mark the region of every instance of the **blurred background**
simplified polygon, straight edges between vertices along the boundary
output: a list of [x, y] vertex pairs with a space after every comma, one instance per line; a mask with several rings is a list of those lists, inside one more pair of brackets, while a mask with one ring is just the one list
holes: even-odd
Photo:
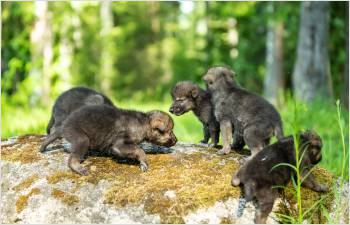
[[[179, 80], [192, 80], [204, 87], [201, 77], [212, 65], [228, 66], [236, 72], [238, 82], [244, 87], [265, 97], [278, 108], [283, 118], [286, 134], [291, 134], [292, 128], [294, 101], [302, 105], [298, 117], [303, 129], [315, 129], [324, 140], [324, 154], [322, 165], [339, 175], [341, 168], [341, 142], [335, 103], [338, 98], [342, 104], [342, 125], [348, 138], [348, 2], [161, 2], [73, 2], [1, 2], [1, 24], [2, 28], [1, 69], [2, 75], [1, 86], [2, 138], [31, 133], [44, 134], [50, 116], [53, 103], [59, 94], [73, 86], [85, 86], [93, 88], [106, 94], [120, 107], [142, 110], [159, 109], [167, 111], [171, 103], [170, 89]], [[191, 112], [175, 118], [175, 133], [180, 141], [197, 142], [202, 139], [202, 127]]]

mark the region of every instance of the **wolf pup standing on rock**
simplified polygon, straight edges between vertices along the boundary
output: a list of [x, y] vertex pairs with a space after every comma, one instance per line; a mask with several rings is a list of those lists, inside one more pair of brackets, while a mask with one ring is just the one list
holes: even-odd
[[203, 125], [204, 138], [201, 143], [207, 144], [211, 137], [211, 145], [215, 147], [219, 140], [219, 134], [220, 130], [219, 123], [216, 121], [210, 99], [210, 93], [202, 89], [197, 85], [189, 81], [181, 81], [176, 84], [172, 89], [171, 94], [173, 102], [169, 110], [169, 112], [178, 116], [192, 110], [196, 116], [200, 121]]
[[[245, 164], [241, 168], [232, 178], [232, 186], [244, 185], [245, 201], [251, 201], [254, 197], [258, 200], [259, 208], [256, 212], [255, 217], [255, 223], [266, 223], [267, 216], [271, 212], [276, 196], [277, 198], [278, 190], [272, 186], [286, 186], [291, 179], [291, 175], [295, 175], [295, 171], [288, 166], [281, 165], [274, 168], [273, 167], [281, 163], [287, 163], [292, 165], [296, 165], [294, 140], [292, 136], [284, 138], [273, 144], [266, 147]], [[312, 167], [321, 161], [322, 157], [321, 151], [322, 145], [321, 138], [314, 132], [308, 131], [299, 134], [299, 145], [300, 151], [299, 155], [302, 156], [300, 169], [302, 178], [306, 179], [302, 183], [302, 185], [319, 192], [324, 192], [328, 191], [327, 185], [319, 184], [309, 172]]]
[[148, 167], [147, 159], [144, 151], [137, 145], [144, 140], [155, 144], [169, 147], [175, 145], [177, 140], [173, 132], [173, 121], [169, 115], [163, 112], [155, 110], [145, 113], [129, 110], [124, 110], [105, 105], [95, 105], [91, 106], [84, 106], [70, 114], [60, 127], [45, 140], [40, 148], [43, 152], [48, 144], [60, 137], [65, 138], [72, 146], [72, 150], [68, 162], [69, 167], [74, 171], [82, 175], [87, 175], [87, 170], [80, 165], [89, 149], [95, 149], [101, 151], [106, 151], [116, 156], [137, 159], [140, 163], [140, 167], [143, 172], [147, 171]]
[[237, 138], [243, 137], [244, 141], [248, 146], [252, 153], [252, 156], [269, 144], [270, 138], [275, 134], [279, 140], [283, 137], [282, 121], [278, 112], [270, 103], [261, 97], [242, 88], [237, 85], [233, 77], [235, 73], [224, 67], [214, 67], [209, 69], [205, 76], [203, 78], [212, 96], [211, 100], [214, 107], [214, 115], [219, 122], [222, 135], [223, 148], [217, 153], [222, 154], [228, 154], [231, 149], [230, 144], [232, 136], [233, 127], [237, 127]]
[[47, 128], [47, 134], [53, 133], [57, 127], [61, 126], [62, 122], [74, 111], [85, 105], [97, 105], [104, 104], [108, 105], [113, 106], [112, 101], [106, 96], [91, 89], [83, 87], [76, 87], [68, 90], [62, 93], [57, 99], [54, 105], [52, 110], [52, 114]]

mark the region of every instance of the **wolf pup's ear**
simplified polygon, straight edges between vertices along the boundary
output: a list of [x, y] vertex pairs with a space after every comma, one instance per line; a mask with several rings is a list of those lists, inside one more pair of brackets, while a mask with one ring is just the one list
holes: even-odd
[[322, 147], [322, 141], [319, 135], [315, 132], [310, 130], [306, 130], [305, 132], [301, 132], [300, 135], [300, 141], [303, 142], [307, 142], [314, 146]]
[[237, 85], [236, 84], [235, 78], [236, 74], [234, 71], [227, 68], [225, 68], [221, 71], [223, 72], [221, 73], [225, 81], [229, 84]]
[[194, 86], [191, 91], [191, 95], [193, 98], [197, 98], [199, 94], [199, 88], [195, 86]]
[[165, 131], [166, 130], [166, 126], [162, 120], [160, 119], [152, 119], [151, 122], [151, 127], [155, 129], [157, 129], [161, 131]]
[[227, 77], [233, 79], [236, 75], [236, 74], [233, 70], [226, 68], [224, 69], [223, 69], [222, 73]]
[[161, 131], [165, 131], [166, 129], [166, 125], [164, 121], [164, 114], [157, 110], [153, 110], [147, 113], [149, 117], [150, 121], [150, 124], [153, 129], [157, 129]]

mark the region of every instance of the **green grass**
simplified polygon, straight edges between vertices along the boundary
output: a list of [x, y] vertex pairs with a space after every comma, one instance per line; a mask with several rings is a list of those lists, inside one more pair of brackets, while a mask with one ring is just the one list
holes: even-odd
[[[304, 105], [298, 114], [301, 129], [313, 129], [320, 135], [323, 141], [323, 157], [321, 165], [329, 170], [338, 176], [342, 175], [342, 157], [343, 153], [342, 142], [337, 117], [337, 112], [335, 104], [327, 104], [320, 101], [310, 105]], [[4, 100], [2, 103], [2, 130], [1, 137], [4, 138], [31, 133], [44, 134], [46, 126], [50, 117], [51, 111], [51, 105], [45, 108], [16, 107], [7, 104]], [[174, 131], [179, 141], [186, 142], [192, 142], [197, 143], [203, 138], [202, 133], [202, 128], [201, 124], [191, 111], [181, 116], [172, 116], [175, 124]], [[114, 101], [116, 105], [120, 107], [145, 111], [156, 109], [167, 111], [170, 105], [170, 100], [162, 102], [147, 102], [143, 103], [130, 101], [126, 101], [122, 102]], [[285, 135], [292, 135], [293, 131], [292, 125], [294, 117], [294, 108], [293, 101], [288, 100], [286, 104], [279, 108], [284, 124], [284, 131]], [[345, 138], [349, 136], [348, 119], [348, 112], [343, 110], [341, 113], [341, 123], [344, 129]], [[344, 177], [348, 180], [348, 159], [345, 165]], [[348, 158], [348, 143], [345, 143], [346, 148], [346, 158]]]

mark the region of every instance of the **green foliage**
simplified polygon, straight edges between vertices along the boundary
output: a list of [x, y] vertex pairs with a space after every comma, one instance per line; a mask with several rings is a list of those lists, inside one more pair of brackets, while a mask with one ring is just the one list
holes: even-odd
[[[111, 6], [113, 25], [107, 43], [101, 34], [102, 23], [106, 23], [100, 15], [100, 3], [96, 2], [73, 3], [69, 2], [50, 2], [49, 7], [53, 32], [53, 46], [54, 54], [51, 71], [51, 98], [62, 92], [62, 88], [74, 85], [86, 85], [101, 91], [101, 65], [108, 60], [113, 64], [113, 71], [109, 72], [111, 76], [112, 96], [120, 98], [132, 98], [137, 101], [150, 99], [163, 100], [168, 94], [169, 88], [179, 80], [186, 79], [200, 82], [202, 76], [211, 65], [227, 65], [233, 68], [238, 75], [237, 79], [245, 88], [262, 94], [266, 67], [266, 36], [268, 23], [278, 20], [284, 22], [284, 61], [283, 65], [286, 82], [286, 90], [291, 89], [291, 77], [295, 60], [299, 25], [300, 2], [200, 2], [188, 3], [167, 2], [113, 2]], [[35, 4], [31, 2], [3, 2], [2, 7], [2, 90], [15, 104], [26, 105], [22, 100], [30, 94], [33, 103], [41, 96], [39, 81], [28, 81], [32, 63], [30, 38], [35, 22]], [[330, 13], [330, 30], [329, 45], [331, 68], [335, 97], [339, 98], [344, 87], [345, 44], [346, 36], [346, 17], [345, 2], [332, 2]], [[67, 64], [68, 78], [63, 78], [62, 63], [65, 59], [71, 62]], [[62, 46], [71, 49], [70, 55], [62, 55]], [[103, 47], [108, 46], [109, 56], [102, 55]], [[232, 37], [236, 31], [238, 39], [235, 43]], [[189, 3], [193, 10], [185, 10]], [[19, 84], [26, 83], [24, 90]], [[268, 8], [273, 5], [273, 12]]]
[[34, 16], [32, 12], [34, 6], [30, 3], [6, 2], [2, 2], [2, 13], [1, 17], [2, 27], [1, 54], [2, 58], [1, 62], [2, 78], [1, 86], [2, 92], [14, 96], [15, 103], [24, 104], [24, 101], [15, 101], [19, 98], [15, 94], [22, 89], [21, 82], [26, 82], [31, 67], [30, 46], [30, 41], [29, 43], [31, 27], [34, 20]]

